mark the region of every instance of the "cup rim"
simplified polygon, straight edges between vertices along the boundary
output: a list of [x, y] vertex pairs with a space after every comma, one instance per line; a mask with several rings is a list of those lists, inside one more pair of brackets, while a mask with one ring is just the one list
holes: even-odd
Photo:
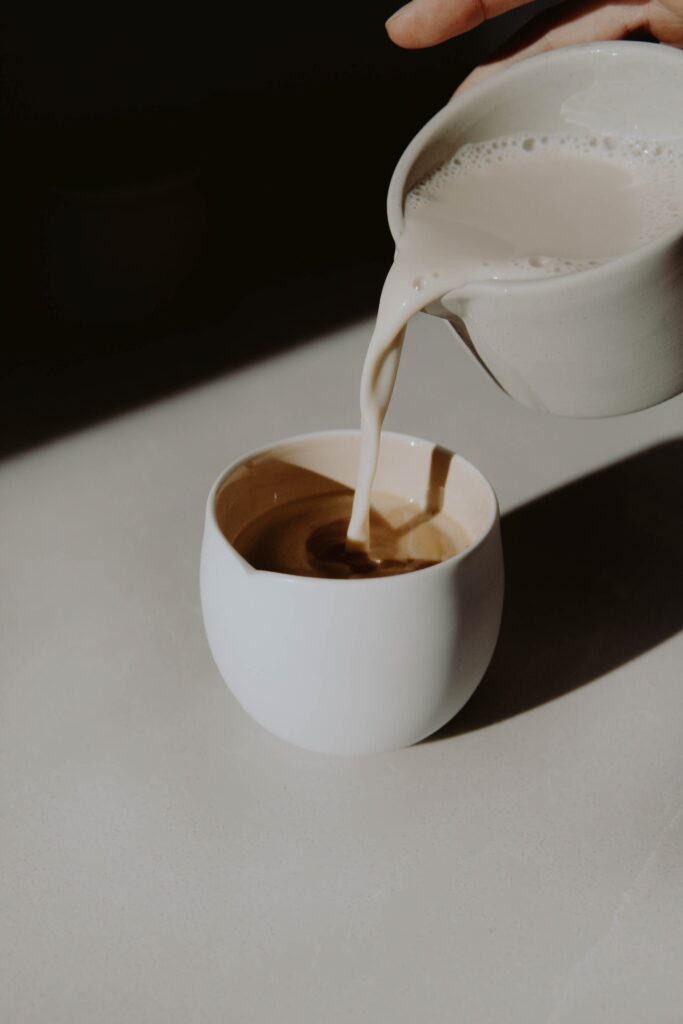
[[[492, 485], [482, 471], [465, 457], [449, 448], [444, 449], [472, 470], [480, 480], [489, 499], [489, 509], [486, 522], [477, 538], [461, 552], [433, 565], [412, 572], [372, 578], [341, 578], [313, 577], [256, 568], [243, 557], [226, 537], [219, 525], [216, 514], [216, 498], [223, 483], [242, 465], [252, 459], [278, 450], [286, 445], [337, 437], [361, 437], [359, 428], [335, 428], [308, 432], [283, 438], [244, 453], [228, 465], [215, 479], [210, 489], [206, 503], [206, 519], [227, 549], [250, 574], [276, 579], [292, 584], [307, 586], [318, 585], [337, 587], [364, 585], [402, 585], [412, 577], [445, 572], [457, 562], [463, 561], [485, 542], [499, 521], [500, 513], [497, 496]], [[382, 430], [382, 437], [405, 443], [441, 447], [438, 443], [400, 432]]]
[[[549, 63], [570, 62], [578, 55], [604, 53], [614, 56], [637, 52], [650, 53], [657, 62], [664, 60], [683, 62], [683, 50], [666, 44], [632, 40], [618, 40], [569, 46], [524, 59], [471, 86], [465, 93], [454, 97], [423, 126], [408, 144], [398, 161], [391, 178], [387, 195], [387, 217], [392, 237], [396, 243], [402, 232], [404, 220], [404, 207], [403, 194], [408, 171], [418, 155], [431, 138], [472, 103], [488, 93], [494, 94], [513, 80], [523, 78], [539, 67]], [[525, 290], [549, 290], [566, 287], [569, 280], [582, 282], [589, 278], [604, 278], [636, 264], [655, 253], [665, 250], [683, 235], [683, 218], [670, 229], [634, 249], [594, 266], [551, 277], [541, 277], [529, 280], [507, 279], [486, 279], [467, 282], [458, 290], [458, 294], [521, 292]]]

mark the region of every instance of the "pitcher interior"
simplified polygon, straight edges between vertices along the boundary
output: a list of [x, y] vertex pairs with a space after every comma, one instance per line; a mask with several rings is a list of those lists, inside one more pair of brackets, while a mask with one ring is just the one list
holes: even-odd
[[679, 51], [652, 43], [624, 42], [570, 48], [522, 62], [452, 101], [416, 136], [397, 166], [389, 195], [389, 221], [395, 239], [400, 234], [404, 201], [412, 186], [466, 143], [476, 143], [519, 132], [558, 133], [568, 130], [575, 134], [614, 133], [641, 137], [644, 132], [658, 138], [680, 138], [683, 134], [683, 108], [679, 100], [683, 92], [683, 57]]

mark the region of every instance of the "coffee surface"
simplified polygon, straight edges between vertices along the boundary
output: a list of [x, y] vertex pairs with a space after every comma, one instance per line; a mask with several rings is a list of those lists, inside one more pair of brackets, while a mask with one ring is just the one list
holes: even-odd
[[342, 487], [335, 491], [279, 502], [246, 524], [233, 542], [237, 551], [256, 569], [310, 577], [346, 579], [383, 577], [412, 572], [436, 564], [461, 552], [469, 545], [469, 539], [464, 529], [439, 510], [423, 511], [414, 504], [387, 494], [373, 494], [373, 506], [370, 511], [371, 545], [368, 550], [354, 550], [345, 543], [354, 492]]

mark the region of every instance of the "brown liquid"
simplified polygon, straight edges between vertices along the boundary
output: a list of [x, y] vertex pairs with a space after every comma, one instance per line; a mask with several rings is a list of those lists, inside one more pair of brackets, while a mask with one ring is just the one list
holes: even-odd
[[346, 535], [354, 493], [345, 487], [335, 491], [278, 503], [246, 524], [233, 541], [234, 547], [256, 569], [310, 577], [345, 579], [382, 577], [411, 572], [434, 565], [457, 554], [468, 546], [470, 540], [462, 528], [442, 512], [421, 510], [414, 505], [390, 495], [374, 494], [370, 518], [372, 544], [369, 550], [349, 550], [346, 544]]

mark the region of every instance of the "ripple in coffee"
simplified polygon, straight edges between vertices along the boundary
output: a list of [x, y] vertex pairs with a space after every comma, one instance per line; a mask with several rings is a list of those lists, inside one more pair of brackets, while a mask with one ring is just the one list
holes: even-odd
[[373, 506], [370, 513], [371, 544], [368, 549], [355, 549], [347, 545], [346, 536], [351, 510], [353, 491], [341, 487], [324, 494], [316, 494], [283, 501], [281, 490], [278, 502], [246, 524], [233, 541], [234, 547], [256, 569], [310, 577], [345, 579], [367, 579], [408, 573], [435, 565], [462, 552], [470, 544], [467, 534], [455, 521], [437, 509], [423, 511], [413, 503], [387, 494], [373, 494]]

